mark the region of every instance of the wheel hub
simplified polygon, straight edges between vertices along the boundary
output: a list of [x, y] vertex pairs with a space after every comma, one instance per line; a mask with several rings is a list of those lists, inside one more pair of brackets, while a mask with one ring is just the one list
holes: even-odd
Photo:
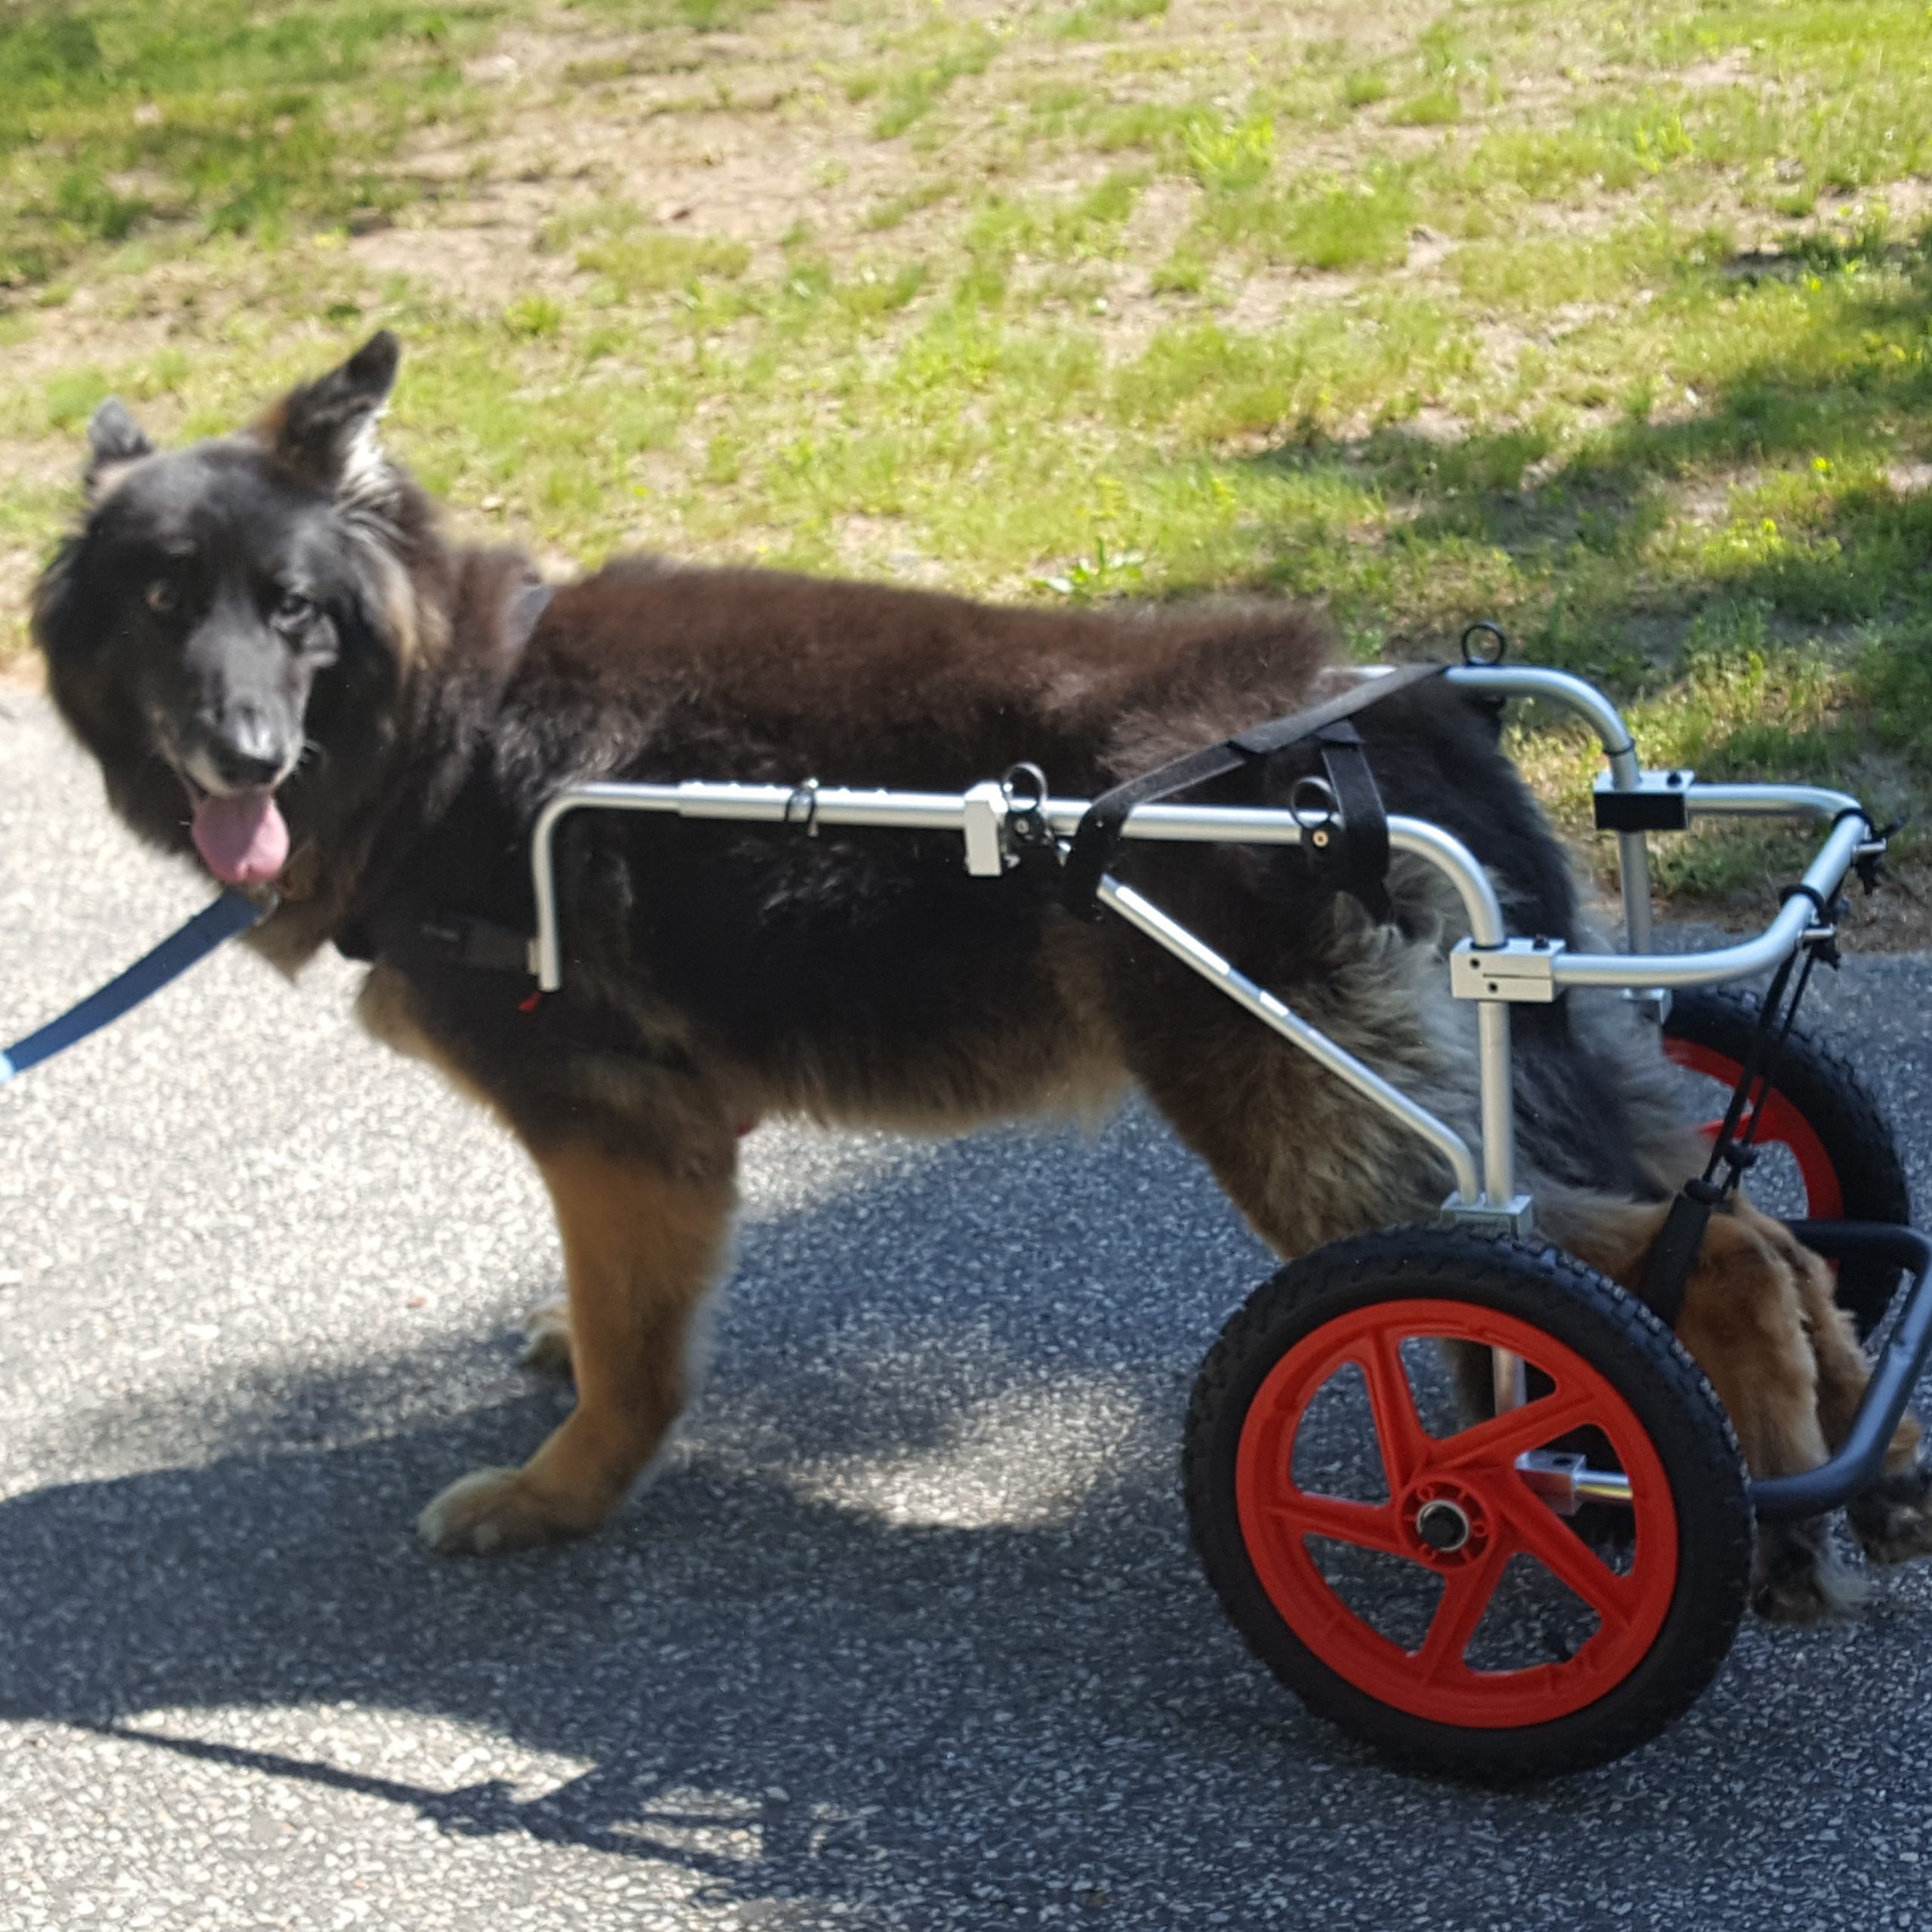
[[1491, 1541], [1488, 1515], [1478, 1497], [1461, 1484], [1438, 1478], [1418, 1484], [1408, 1497], [1403, 1515], [1418, 1559], [1439, 1568], [1461, 1567], [1481, 1555]]
[[1426, 1503], [1417, 1512], [1415, 1528], [1424, 1543], [1440, 1555], [1460, 1549], [1469, 1540], [1471, 1524], [1458, 1505], [1444, 1499]]

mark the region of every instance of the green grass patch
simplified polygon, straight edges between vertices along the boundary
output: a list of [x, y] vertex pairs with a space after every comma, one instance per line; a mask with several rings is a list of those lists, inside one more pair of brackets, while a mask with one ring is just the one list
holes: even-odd
[[1391, 125], [1424, 127], [1452, 125], [1463, 118], [1460, 94], [1451, 87], [1438, 85], [1413, 96], [1391, 109], [1386, 117]]
[[[1254, 591], [1315, 598], [1361, 654], [1444, 653], [1471, 617], [1497, 616], [1518, 651], [1599, 679], [1626, 705], [1648, 755], [1722, 775], [1817, 776], [1924, 814], [1932, 795], [1932, 263], [1921, 183], [1932, 171], [1932, 44], [1921, 0], [1658, 0], [1596, 11], [1539, 0], [1429, 17], [1377, 0], [1320, 26], [1257, 0], [1067, 0], [996, 14], [922, 0], [779, 8], [764, 0], [85, 0], [0, 4], [0, 571], [43, 549], [70, 504], [70, 457], [89, 411], [112, 389], [169, 437], [232, 428], [269, 392], [389, 324], [408, 344], [392, 438], [466, 525], [591, 562], [629, 546], [937, 577], [964, 589], [1052, 600]], [[1686, 893], [1758, 890], [1786, 849], [1749, 828], [1670, 844], [1661, 875]], [[1541, 785], [1581, 825], [1596, 753], [1567, 728], [1527, 718], [1516, 740]], [[371, 266], [412, 252], [351, 237], [393, 215], [426, 229], [418, 272]], [[500, 223], [501, 264], [438, 245], [442, 221]], [[662, 224], [640, 208], [675, 192], [692, 216]], [[472, 61], [506, 27], [518, 67]]]
[[438, 5], [361, 4], [359, 0], [254, 5], [236, 0], [91, 0], [61, 8], [10, 0], [0, 8], [0, 287], [45, 285], [92, 251], [146, 231], [198, 230], [272, 238], [298, 224], [374, 218], [400, 207], [413, 191], [380, 165], [408, 132], [445, 111], [460, 85], [460, 59], [499, 12], [479, 0]]
[[1131, 23], [1165, 15], [1169, 0], [1081, 0], [1081, 3], [1058, 20], [1054, 30], [1064, 38], [1110, 38]]

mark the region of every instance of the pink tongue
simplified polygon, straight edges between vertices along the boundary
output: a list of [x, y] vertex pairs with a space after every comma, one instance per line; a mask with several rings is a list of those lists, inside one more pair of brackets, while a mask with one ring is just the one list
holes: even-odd
[[262, 789], [223, 797], [204, 795], [196, 801], [192, 824], [192, 841], [207, 866], [217, 877], [232, 884], [257, 884], [275, 878], [287, 862], [289, 848], [288, 829], [271, 792]]

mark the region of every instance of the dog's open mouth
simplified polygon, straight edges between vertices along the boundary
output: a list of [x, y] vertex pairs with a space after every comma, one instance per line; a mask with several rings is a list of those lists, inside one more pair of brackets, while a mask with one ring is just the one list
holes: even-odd
[[185, 780], [192, 806], [192, 836], [196, 850], [211, 871], [224, 882], [235, 885], [262, 884], [275, 878], [288, 861], [290, 844], [288, 828], [271, 788], [254, 788], [226, 794], [213, 794]]

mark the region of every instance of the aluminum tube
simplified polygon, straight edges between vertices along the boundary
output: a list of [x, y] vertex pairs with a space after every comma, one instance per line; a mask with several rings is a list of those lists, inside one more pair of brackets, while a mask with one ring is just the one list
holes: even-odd
[[1574, 1480], [1574, 1491], [1580, 1500], [1628, 1503], [1632, 1500], [1632, 1490], [1629, 1477], [1623, 1472], [1586, 1468], [1578, 1473]]
[[[1484, 1184], [1487, 1199], [1497, 1204], [1510, 1201], [1516, 1194], [1513, 1159], [1515, 1126], [1510, 1051], [1510, 1023], [1508, 1004], [1499, 1000], [1478, 1002], [1479, 1091]], [[1521, 1358], [1506, 1350], [1491, 1350], [1492, 1393], [1497, 1414], [1521, 1407], [1528, 1397], [1525, 1366]]]
[[1863, 811], [1860, 801], [1845, 793], [1822, 787], [1776, 784], [1694, 783], [1684, 792], [1690, 816], [1788, 816], [1806, 814], [1829, 820], [1845, 811]]
[[1468, 1144], [1457, 1132], [1313, 1027], [1137, 893], [1103, 874], [1098, 893], [1103, 903], [1228, 995], [1238, 1004], [1441, 1152], [1454, 1173], [1457, 1190], [1465, 1201], [1479, 1198], [1477, 1166]]
[[1478, 1002], [1479, 1088], [1484, 1191], [1490, 1201], [1499, 1204], [1511, 1201], [1516, 1192], [1513, 1164], [1513, 1106], [1509, 1004], [1499, 999]]
[[[1619, 955], [1559, 953], [1552, 961], [1552, 975], [1557, 986], [1677, 986], [1719, 983], [1747, 977], [1774, 967], [1791, 952], [1818, 915], [1808, 897], [1794, 894], [1766, 930], [1755, 939], [1722, 949], [1678, 955]], [[1863, 818], [1846, 819], [1835, 827], [1804, 876], [1804, 882], [1827, 902], [1838, 891], [1855, 854], [1869, 833]]]
[[1912, 1227], [1855, 1223], [1797, 1221], [1787, 1223], [1797, 1238], [1832, 1260], [1865, 1253], [1887, 1257], [1912, 1275], [1889, 1339], [1875, 1365], [1854, 1418], [1838, 1448], [1825, 1463], [1791, 1475], [1755, 1478], [1749, 1486], [1752, 1502], [1760, 1520], [1783, 1520], [1820, 1514], [1838, 1507], [1870, 1485], [1882, 1473], [1890, 1438], [1932, 1349], [1932, 1240]]
[[1613, 783], [1619, 789], [1632, 789], [1639, 781], [1641, 771], [1632, 736], [1620, 713], [1594, 686], [1570, 674], [1541, 667], [1468, 666], [1450, 667], [1445, 675], [1457, 685], [1509, 697], [1537, 697], [1563, 706], [1582, 715], [1595, 731], [1608, 760]]
[[[1124, 837], [1156, 842], [1300, 843], [1303, 829], [1285, 808], [1150, 804], [1134, 808], [1124, 823]], [[1463, 901], [1474, 943], [1485, 946], [1503, 944], [1508, 934], [1500, 906], [1487, 874], [1464, 844], [1430, 822], [1397, 815], [1386, 820], [1392, 849], [1425, 858], [1447, 876]], [[1070, 837], [1088, 808], [1084, 802], [1054, 800], [1045, 808], [1048, 820], [1057, 835]]]
[[[1641, 767], [1631, 734], [1620, 713], [1593, 685], [1568, 674], [1536, 666], [1453, 666], [1447, 674], [1451, 680], [1467, 688], [1509, 696], [1541, 698], [1580, 712], [1595, 731], [1608, 761], [1612, 786], [1620, 790], [1633, 789], [1641, 783]], [[1633, 955], [1646, 953], [1654, 940], [1647, 839], [1641, 831], [1617, 834], [1620, 888], [1627, 952]]]
[[1652, 898], [1647, 836], [1642, 831], [1626, 831], [1617, 834], [1620, 896], [1624, 918], [1626, 951], [1631, 955], [1644, 954], [1654, 943]]
[[1500, 1349], [1491, 1349], [1492, 1395], [1496, 1413], [1500, 1415], [1523, 1407], [1527, 1398], [1526, 1365], [1521, 1357]]

